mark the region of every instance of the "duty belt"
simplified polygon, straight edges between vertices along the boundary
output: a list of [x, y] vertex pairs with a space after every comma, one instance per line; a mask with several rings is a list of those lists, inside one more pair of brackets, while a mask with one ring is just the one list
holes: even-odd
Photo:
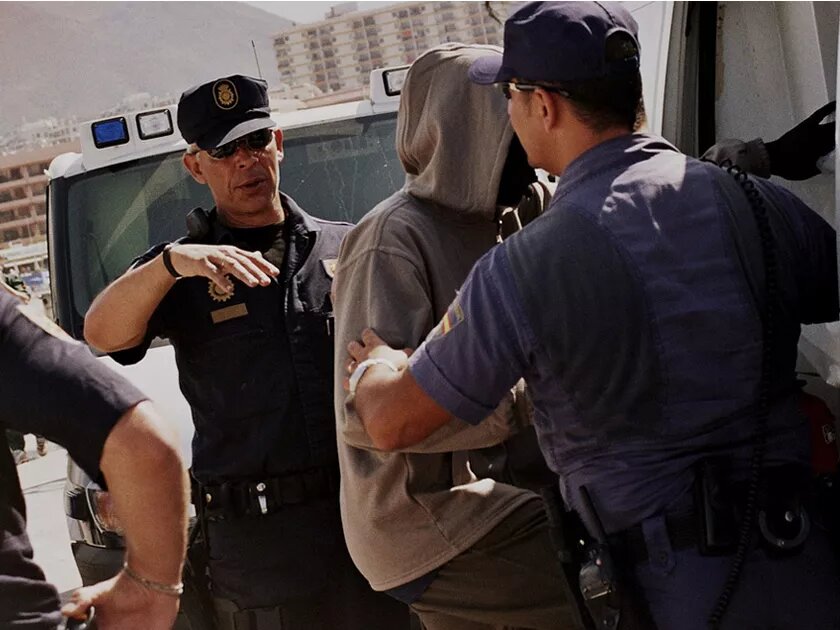
[[[773, 553], [786, 553], [798, 551], [809, 535], [811, 524], [810, 510], [813, 506], [812, 491], [802, 479], [797, 465], [786, 464], [765, 469], [757, 494], [758, 514], [753, 526], [755, 530], [752, 541], [753, 546], [761, 544]], [[730, 555], [736, 552], [738, 533], [748, 490], [746, 482], [728, 481], [725, 492], [713, 492], [707, 505], [703, 505], [702, 494], [695, 483], [693, 509], [663, 515], [671, 547], [675, 550], [696, 547], [702, 555]], [[638, 524], [610, 537], [612, 543], [625, 561], [634, 564], [648, 561], [648, 551], [642, 526]], [[723, 532], [717, 541], [711, 540], [708, 521], [717, 521], [716, 528]], [[728, 516], [732, 524], [722, 529], [720, 515]]]
[[320, 468], [252, 481], [230, 481], [213, 484], [193, 484], [193, 502], [208, 520], [217, 520], [247, 516], [258, 516], [270, 514], [288, 506], [299, 505], [338, 495], [340, 477], [337, 469], [329, 468]]
[[[700, 535], [696, 524], [697, 516], [692, 512], [680, 514], [665, 514], [665, 522], [671, 548], [676, 551], [693, 547], [697, 547]], [[615, 547], [620, 559], [632, 565], [646, 562], [649, 558], [648, 549], [641, 523], [610, 537], [611, 542]]]

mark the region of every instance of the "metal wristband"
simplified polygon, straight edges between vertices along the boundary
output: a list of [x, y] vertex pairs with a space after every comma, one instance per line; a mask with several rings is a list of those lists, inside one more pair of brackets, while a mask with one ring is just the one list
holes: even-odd
[[369, 367], [376, 365], [383, 365], [388, 367], [394, 372], [399, 372], [399, 368], [394, 363], [387, 359], [381, 358], [370, 358], [359, 363], [349, 379], [349, 390], [350, 394], [355, 394], [359, 382]]
[[171, 260], [170, 251], [174, 244], [169, 242], [164, 248], [162, 254], [162, 259], [164, 266], [170, 275], [177, 280], [183, 277], [174, 267]]
[[179, 582], [171, 585], [153, 581], [143, 577], [134, 572], [129, 566], [127, 562], [123, 563], [123, 571], [127, 576], [147, 589], [173, 597], [180, 597], [184, 590], [183, 582]]

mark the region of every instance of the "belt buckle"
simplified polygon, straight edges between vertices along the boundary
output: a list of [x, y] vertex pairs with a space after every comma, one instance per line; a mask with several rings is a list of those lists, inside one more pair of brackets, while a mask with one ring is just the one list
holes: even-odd
[[268, 509], [266, 495], [265, 496], [266, 484], [263, 482], [258, 482], [254, 488], [257, 493], [257, 499], [259, 506], [261, 514], [264, 515], [268, 513]]

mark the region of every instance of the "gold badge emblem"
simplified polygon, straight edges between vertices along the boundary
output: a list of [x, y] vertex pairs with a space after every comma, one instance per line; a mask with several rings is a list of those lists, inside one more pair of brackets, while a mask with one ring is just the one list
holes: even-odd
[[228, 110], [236, 106], [238, 102], [238, 95], [234, 84], [228, 80], [220, 80], [215, 83], [213, 87], [213, 94], [216, 105], [221, 109]]
[[[219, 302], [225, 302], [232, 298], [234, 294], [234, 288], [229, 292], [225, 292], [216, 285], [214, 281], [210, 280], [209, 283], [208, 292], [210, 296], [214, 301]], [[229, 276], [224, 276], [229, 280], [230, 280]]]

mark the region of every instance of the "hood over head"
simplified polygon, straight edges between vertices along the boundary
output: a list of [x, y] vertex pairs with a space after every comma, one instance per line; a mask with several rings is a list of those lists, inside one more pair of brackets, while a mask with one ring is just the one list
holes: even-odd
[[397, 151], [408, 177], [404, 190], [414, 196], [459, 213], [489, 220], [494, 218], [501, 177], [513, 135], [507, 113], [507, 103], [503, 95], [497, 90], [471, 82], [468, 76], [469, 67], [474, 60], [492, 53], [501, 56], [501, 49], [494, 46], [449, 43], [433, 48], [416, 59], [408, 71], [402, 91], [397, 124]]

